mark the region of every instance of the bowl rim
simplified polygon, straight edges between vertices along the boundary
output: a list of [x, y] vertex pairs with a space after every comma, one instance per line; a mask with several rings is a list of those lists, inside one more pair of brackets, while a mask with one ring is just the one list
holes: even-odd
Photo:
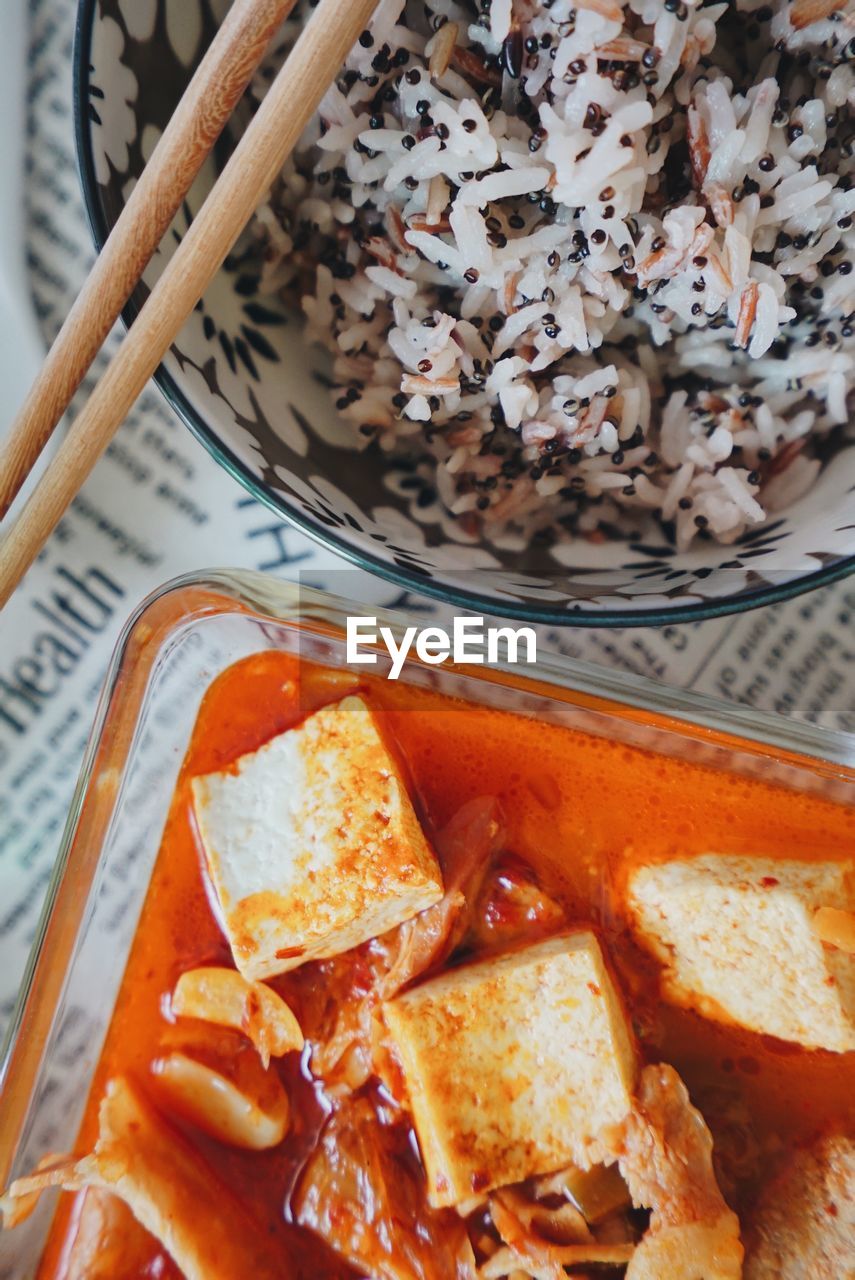
[[[669, 608], [607, 609], [527, 606], [511, 597], [498, 599], [458, 589], [440, 580], [387, 563], [367, 549], [359, 549], [261, 483], [199, 414], [169, 371], [161, 364], [152, 378], [172, 410], [210, 454], [256, 501], [324, 547], [357, 567], [369, 571], [408, 592], [429, 596], [457, 609], [503, 616], [544, 625], [593, 628], [660, 626], [696, 622], [742, 613], [762, 606], [781, 603], [808, 592], [835, 583], [855, 572], [855, 553], [815, 571], [778, 584], [770, 583], [735, 596], [725, 596]], [[84, 205], [97, 251], [102, 249], [111, 231], [99, 194], [89, 114], [91, 51], [98, 0], [78, 0], [72, 58], [73, 127]], [[125, 327], [130, 328], [141, 309], [132, 296], [121, 312]]]

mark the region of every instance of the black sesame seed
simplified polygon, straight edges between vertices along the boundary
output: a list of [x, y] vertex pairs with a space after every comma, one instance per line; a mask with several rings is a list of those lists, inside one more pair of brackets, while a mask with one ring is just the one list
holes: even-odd
[[367, 49], [373, 46], [374, 42], [374, 38], [370, 31], [366, 30], [363, 30], [358, 39], [360, 46]]

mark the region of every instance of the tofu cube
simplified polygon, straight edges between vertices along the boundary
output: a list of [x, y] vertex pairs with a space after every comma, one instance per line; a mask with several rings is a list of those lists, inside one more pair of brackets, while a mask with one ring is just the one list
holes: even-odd
[[639, 940], [663, 962], [663, 996], [673, 1003], [694, 1009], [706, 1016], [810, 1047], [842, 1052], [855, 1049], [855, 956], [822, 942], [817, 913], [822, 907], [845, 913], [855, 908], [855, 876], [851, 862], [804, 861], [711, 854], [644, 867], [633, 873], [628, 886], [629, 908]]
[[630, 1108], [637, 1067], [633, 1038], [595, 935], [582, 929], [447, 972], [389, 1001], [383, 1008], [403, 1069], [428, 1180], [429, 1201], [436, 1207], [452, 1205], [484, 1191], [557, 1169], [574, 1160], [584, 1166], [596, 1158], [594, 1145], [604, 1127], [624, 1120]]
[[384, 743], [369, 707], [360, 697], [350, 696], [313, 714], [306, 721], [236, 761], [229, 769], [192, 780], [195, 817], [237, 969], [250, 981], [284, 973], [310, 960], [337, 955], [389, 930], [437, 902], [443, 894], [441, 872], [412, 807], [397, 764]]

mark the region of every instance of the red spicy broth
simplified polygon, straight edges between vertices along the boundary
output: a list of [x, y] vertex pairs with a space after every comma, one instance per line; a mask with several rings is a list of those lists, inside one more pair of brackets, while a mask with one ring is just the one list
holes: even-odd
[[[97, 1140], [98, 1106], [109, 1078], [124, 1073], [151, 1093], [151, 1064], [171, 1026], [167, 999], [181, 973], [202, 964], [232, 965], [231, 955], [209, 904], [192, 817], [189, 780], [222, 768], [356, 687], [372, 704], [406, 769], [418, 814], [432, 837], [475, 797], [495, 797], [504, 818], [503, 847], [493, 867], [474, 949], [503, 943], [509, 933], [537, 936], [569, 922], [595, 925], [618, 974], [644, 1057], [674, 1063], [713, 1131], [724, 1190], [737, 1212], [749, 1204], [772, 1153], [810, 1138], [828, 1125], [855, 1127], [855, 1056], [811, 1052], [703, 1019], [658, 1002], [655, 969], [628, 940], [616, 888], [632, 864], [711, 851], [805, 858], [851, 857], [855, 842], [855, 811], [822, 799], [622, 744], [383, 680], [333, 673], [270, 651], [240, 662], [215, 680], [203, 702], [178, 782], [159, 855], [76, 1147], [83, 1154]], [[292, 1102], [293, 1128], [281, 1146], [265, 1153], [233, 1150], [184, 1125], [185, 1133], [223, 1181], [247, 1204], [272, 1243], [305, 1279], [332, 1280], [350, 1272], [319, 1238], [290, 1221], [289, 1196], [329, 1114], [330, 1102], [309, 1073], [307, 1053], [274, 1060]], [[178, 1276], [175, 1266], [122, 1208], [103, 1258], [105, 1278]], [[39, 1272], [40, 1280], [67, 1280], [69, 1254], [81, 1211], [81, 1197], [64, 1196]], [[331, 993], [327, 967], [311, 964], [272, 983], [300, 1017]], [[411, 1141], [388, 1129], [391, 1157], [417, 1186], [420, 1172]], [[348, 999], [340, 974], [355, 988], [367, 980], [360, 948], [336, 967], [335, 998]], [[382, 1091], [363, 1090], [368, 1106], [383, 1109]]]

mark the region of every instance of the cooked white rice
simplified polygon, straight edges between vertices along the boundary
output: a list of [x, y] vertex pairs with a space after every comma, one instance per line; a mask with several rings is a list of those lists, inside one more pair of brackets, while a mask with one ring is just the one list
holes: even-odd
[[[497, 541], [538, 535], [544, 540], [640, 533], [655, 520], [680, 549], [698, 535], [728, 543], [806, 491], [845, 430], [853, 372], [855, 306], [853, 144], [855, 9], [839, 0], [739, 0], [734, 4], [679, 0], [381, 0], [371, 27], [361, 37], [256, 225], [264, 247], [263, 287], [300, 299], [312, 337], [333, 351], [337, 410], [353, 424], [355, 442], [432, 456], [440, 500], [474, 532]], [[299, 10], [285, 41], [298, 31]]]

